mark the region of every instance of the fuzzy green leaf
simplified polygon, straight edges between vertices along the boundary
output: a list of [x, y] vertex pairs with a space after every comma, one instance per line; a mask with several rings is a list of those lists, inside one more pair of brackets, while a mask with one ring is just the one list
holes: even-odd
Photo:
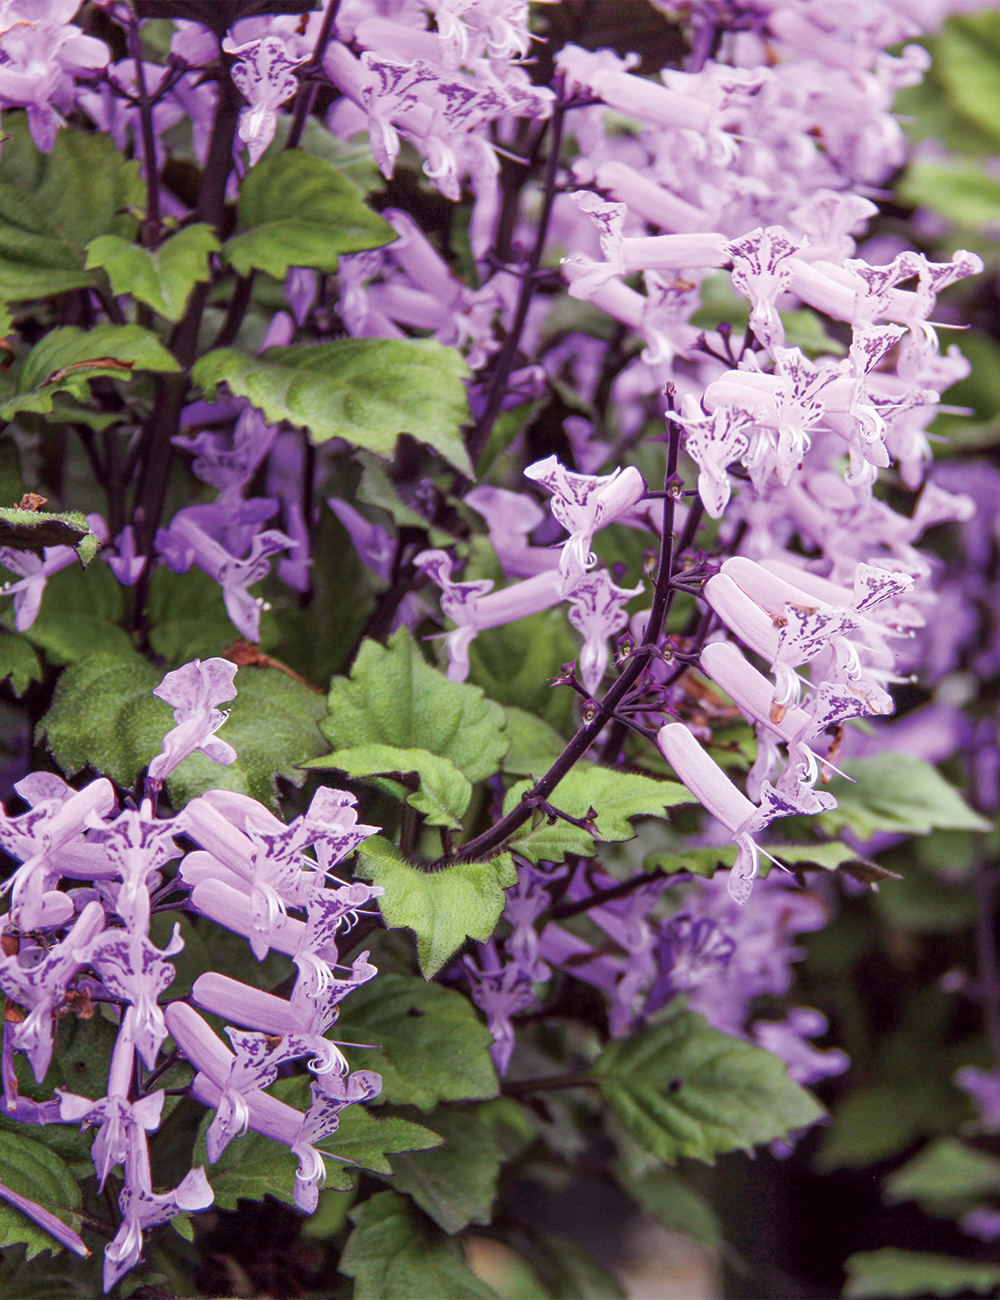
[[[586, 819], [591, 808], [597, 811], [596, 825], [600, 838], [605, 841], [629, 840], [636, 834], [629, 819], [642, 815], [662, 816], [667, 807], [692, 801], [689, 792], [679, 784], [580, 762], [559, 784], [547, 801], [553, 807], [579, 820]], [[567, 852], [591, 856], [595, 850], [593, 838], [585, 831], [561, 820], [549, 827], [539, 814], [534, 825], [528, 824], [513, 836], [510, 844], [533, 861], [558, 860]], [[505, 797], [504, 813], [511, 811], [533, 784], [529, 780], [513, 785]]]
[[275, 778], [278, 773], [298, 787], [307, 779], [301, 765], [318, 755], [325, 747], [317, 725], [325, 709], [322, 697], [280, 671], [270, 668], [244, 667], [236, 673], [237, 698], [228, 706], [230, 713], [222, 737], [238, 751], [235, 763], [223, 768], [198, 752], [185, 759], [169, 779], [169, 790], [176, 807], [211, 788], [229, 789], [244, 793], [277, 810], [277, 792]]
[[440, 1102], [495, 1098], [499, 1088], [489, 1050], [493, 1038], [465, 996], [451, 989], [413, 977], [384, 972], [374, 981], [355, 990], [343, 1004], [336, 1031], [339, 1041], [376, 1045], [376, 1050], [348, 1047], [344, 1049], [352, 1067], [372, 1069], [382, 1075], [383, 1087], [379, 1101], [414, 1105], [427, 1112]]
[[338, 677], [330, 681], [329, 712], [320, 724], [323, 733], [337, 750], [378, 743], [404, 749], [419, 748], [449, 760], [472, 782], [483, 780], [497, 772], [508, 745], [502, 708], [485, 699], [480, 688], [452, 682], [425, 662], [411, 633], [403, 627], [390, 640], [387, 648], [372, 640], [364, 641], [349, 678]]
[[422, 1151], [442, 1145], [443, 1137], [432, 1129], [395, 1116], [377, 1117], [359, 1105], [351, 1105], [341, 1113], [339, 1125], [335, 1133], [317, 1144], [320, 1150], [380, 1174], [390, 1174], [393, 1169], [387, 1156], [403, 1152]]
[[395, 229], [365, 205], [363, 191], [327, 161], [296, 150], [285, 150], [258, 162], [248, 173], [241, 186], [238, 208], [240, 226], [250, 228], [228, 240], [223, 249], [224, 256], [242, 276], [255, 268], [281, 280], [291, 265], [329, 272], [337, 271], [338, 255], [379, 247], [398, 238]]
[[210, 351], [196, 363], [192, 375], [211, 401], [219, 384], [226, 383], [234, 395], [244, 397], [263, 412], [269, 423], [287, 422], [305, 428], [317, 445], [336, 437], [386, 456], [392, 456], [398, 436], [404, 432], [429, 445], [469, 477], [473, 474], [459, 430], [469, 417], [464, 381], [469, 369], [457, 350], [430, 339], [371, 339], [343, 339], [324, 344], [270, 349], [260, 358], [227, 348]]
[[83, 403], [89, 399], [88, 380], [101, 376], [128, 379], [133, 371], [174, 372], [181, 370], [178, 362], [163, 346], [153, 332], [137, 325], [100, 324], [85, 331], [73, 325], [51, 331], [31, 350], [19, 372], [14, 394], [0, 406], [0, 419], [9, 420], [19, 411], [52, 412], [54, 394], [65, 391]]
[[[287, 1204], [294, 1204], [294, 1188], [298, 1162], [288, 1149], [277, 1142], [252, 1131], [231, 1140], [215, 1165], [208, 1162], [205, 1135], [215, 1113], [210, 1111], [203, 1119], [195, 1145], [192, 1161], [192, 1167], [203, 1166], [214, 1193], [214, 1208], [236, 1210], [240, 1199], [259, 1201], [268, 1195]], [[340, 1184], [346, 1188], [351, 1184], [346, 1174]]]
[[984, 1296], [1000, 1288], [1000, 1266], [977, 1263], [935, 1254], [888, 1247], [879, 1250], [857, 1253], [849, 1257], [844, 1265], [849, 1277], [842, 1295], [849, 1300], [871, 1297], [878, 1300], [890, 1297], [927, 1296], [953, 1296], [969, 1290]]
[[0, 634], [0, 680], [10, 679], [15, 696], [22, 696], [32, 681], [41, 681], [42, 671], [37, 654], [26, 639], [18, 635]]
[[713, 1029], [701, 1015], [678, 1009], [663, 1022], [630, 1038], [611, 1041], [589, 1073], [611, 1108], [634, 1139], [660, 1159], [672, 1163], [684, 1155], [713, 1164], [716, 1155], [733, 1150], [748, 1150], [816, 1122], [824, 1111], [807, 1091], [787, 1077], [785, 1063], [771, 1053]]
[[424, 871], [410, 866], [390, 841], [375, 835], [360, 850], [357, 874], [384, 888], [377, 902], [387, 927], [411, 929], [416, 937], [421, 971], [429, 980], [464, 942], [467, 936], [485, 942], [490, 938], [505, 905], [504, 889], [516, 884], [516, 874], [510, 854], [503, 854], [485, 863], [464, 863], [436, 871]]
[[209, 255], [220, 247], [212, 227], [203, 222], [182, 229], [153, 251], [114, 235], [103, 235], [92, 241], [87, 248], [87, 269], [102, 268], [107, 272], [115, 295], [129, 294], [148, 305], [169, 321], [180, 321], [194, 284], [210, 279]]
[[339, 1267], [341, 1272], [355, 1279], [354, 1300], [412, 1300], [416, 1297], [433, 1297], [437, 1300], [497, 1300], [496, 1293], [473, 1274], [466, 1263], [461, 1245], [444, 1234], [405, 1197], [386, 1191], [370, 1198], [350, 1214], [355, 1227], [340, 1258]]
[[689, 848], [677, 853], [660, 852], [647, 855], [643, 861], [643, 869], [648, 872], [660, 869], [666, 874], [672, 874], [684, 872], [711, 878], [717, 870], [731, 868], [735, 862], [736, 848], [732, 845], [726, 845], [715, 848]]
[[718, 1249], [723, 1241], [721, 1226], [711, 1206], [679, 1173], [671, 1169], [659, 1169], [638, 1177], [619, 1176], [623, 1189], [633, 1197], [643, 1211], [657, 1219], [669, 1230], [682, 1233], [712, 1249]]
[[977, 230], [985, 230], [1000, 224], [1000, 182], [971, 161], [944, 165], [916, 159], [908, 168], [900, 188], [900, 196], [907, 202], [932, 208], [958, 225]]
[[472, 785], [452, 762], [422, 749], [407, 749], [375, 743], [340, 750], [301, 765], [307, 769], [314, 768], [339, 770], [357, 778], [381, 774], [394, 778], [393, 785], [400, 784], [407, 790], [408, 779], [419, 778], [419, 788], [405, 795], [406, 801], [426, 816], [429, 824], [461, 829], [461, 818], [467, 810], [472, 794]]
[[172, 725], [171, 709], [151, 693], [163, 675], [135, 653], [128, 657], [98, 652], [70, 665], [59, 678], [51, 707], [37, 727], [63, 772], [69, 777], [89, 765], [126, 788], [132, 786], [140, 770], [158, 753], [163, 736]]
[[488, 1225], [496, 1192], [498, 1174], [504, 1159], [504, 1153], [491, 1127], [478, 1113], [478, 1108], [460, 1109], [442, 1106], [428, 1117], [427, 1124], [445, 1141], [433, 1149], [392, 1156], [392, 1187], [407, 1194], [450, 1235], [472, 1223]]
[[[0, 1129], [0, 1182], [15, 1192], [34, 1201], [78, 1232], [82, 1224], [78, 1211], [82, 1200], [78, 1183], [63, 1159], [48, 1147], [21, 1134]], [[54, 1237], [19, 1210], [0, 1199], [0, 1249], [20, 1243], [26, 1244], [28, 1260], [44, 1250], [59, 1252], [64, 1248]]]
[[145, 195], [137, 161], [127, 161], [106, 132], [94, 133], [66, 127], [57, 132], [51, 153], [43, 154], [32, 142], [25, 113], [17, 112], [3, 114], [4, 147], [0, 164], [0, 300], [12, 302], [64, 292], [91, 284], [94, 278], [85, 270], [83, 248], [94, 237], [110, 233], [133, 237], [138, 221], [127, 209], [142, 204]]
[[91, 529], [86, 516], [78, 512], [49, 512], [12, 507], [0, 509], [0, 545], [17, 551], [31, 552], [41, 557], [45, 547], [61, 545], [73, 547], [85, 568], [95, 556], [100, 546], [100, 541]]
[[510, 748], [503, 760], [503, 771], [516, 775], [540, 777], [559, 756], [565, 747], [566, 741], [557, 731], [541, 718], [520, 708], [510, 707], [505, 709]]
[[1000, 139], [1000, 20], [1000, 14], [987, 8], [983, 13], [951, 15], [935, 50], [935, 75], [945, 89], [949, 102], [996, 142]]
[[824, 830], [832, 834], [845, 825], [863, 841], [880, 832], [927, 835], [932, 829], [951, 830], [990, 831], [992, 824], [969, 807], [955, 788], [928, 762], [913, 755], [901, 753], [886, 753], [867, 758], [844, 762], [844, 771], [855, 780], [855, 785], [837, 776], [828, 789], [838, 798], [838, 806], [818, 818]]

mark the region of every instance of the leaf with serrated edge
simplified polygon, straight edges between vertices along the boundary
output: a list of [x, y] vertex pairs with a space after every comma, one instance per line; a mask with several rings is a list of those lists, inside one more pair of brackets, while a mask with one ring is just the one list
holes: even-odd
[[416, 936], [421, 971], [429, 980], [464, 942], [467, 936], [485, 942], [490, 938], [505, 905], [504, 889], [516, 884], [516, 874], [510, 854], [503, 854], [488, 862], [459, 864], [437, 871], [423, 871], [409, 865], [390, 841], [375, 835], [359, 851], [358, 875], [382, 887], [384, 891], [377, 903], [388, 927], [411, 929]]
[[468, 807], [472, 792], [472, 785], [451, 761], [422, 749], [413, 748], [407, 749], [375, 743], [335, 751], [330, 755], [304, 763], [302, 767], [340, 770], [357, 778], [381, 774], [406, 776], [412, 774], [419, 778], [419, 789], [409, 794], [405, 800], [425, 816], [429, 824], [461, 829], [461, 819]]
[[398, 238], [396, 231], [385, 220], [365, 205], [363, 191], [326, 160], [295, 150], [282, 151], [257, 163], [242, 181], [238, 206], [239, 221], [244, 230], [227, 241], [222, 254], [242, 276], [255, 268], [281, 280], [291, 265], [335, 273], [339, 254], [354, 253], [384, 245]]
[[384, 972], [374, 981], [355, 990], [343, 1004], [336, 1031], [339, 1041], [377, 1045], [374, 1050], [348, 1047], [344, 1049], [353, 1069], [368, 1068], [381, 1074], [383, 1086], [379, 1101], [414, 1105], [427, 1112], [440, 1102], [495, 1098], [499, 1089], [489, 1050], [493, 1038], [466, 997], [456, 991], [412, 976]]
[[322, 732], [337, 750], [371, 744], [384, 744], [404, 749], [419, 748], [450, 760], [472, 783], [496, 774], [508, 746], [503, 709], [485, 698], [480, 688], [452, 682], [425, 662], [410, 631], [401, 627], [385, 647], [369, 639], [362, 644], [349, 679], [335, 676], [330, 685], [328, 714], [321, 723]]
[[431, 339], [363, 339], [342, 339], [322, 344], [268, 349], [261, 358], [227, 348], [212, 350], [195, 363], [193, 378], [211, 401], [219, 384], [224, 382], [234, 395], [247, 398], [273, 425], [285, 421], [308, 430], [313, 443], [322, 444], [335, 436], [388, 457], [393, 455], [398, 435], [406, 433], [431, 447], [470, 478], [473, 472], [459, 430], [470, 419], [464, 382], [470, 371], [458, 352]]
[[884, 1300], [888, 1298], [930, 1295], [947, 1297], [970, 1291], [985, 1295], [1000, 1289], [1000, 1266], [973, 1262], [941, 1255], [887, 1247], [879, 1250], [856, 1253], [847, 1259], [844, 1266], [849, 1276], [842, 1295], [849, 1300], [861, 1300], [869, 1297], [873, 1300]]
[[351, 1105], [341, 1113], [339, 1125], [335, 1133], [317, 1144], [320, 1150], [379, 1174], [389, 1174], [393, 1171], [388, 1156], [403, 1152], [421, 1151], [440, 1146], [444, 1138], [432, 1129], [395, 1116], [377, 1117], [359, 1105]]
[[405, 1197], [389, 1191], [372, 1196], [349, 1214], [355, 1226], [337, 1265], [341, 1272], [355, 1279], [354, 1300], [412, 1300], [416, 1297], [433, 1297], [437, 1300], [497, 1300], [496, 1293], [472, 1273], [465, 1261], [461, 1244], [445, 1235]]
[[835, 776], [828, 789], [838, 798], [838, 807], [820, 815], [819, 822], [824, 830], [832, 834], [845, 825], [863, 841], [880, 831], [905, 834], [927, 834], [934, 829], [949, 830], [990, 831], [992, 824], [968, 806], [958, 791], [928, 762], [912, 754], [884, 753], [872, 757], [844, 761], [844, 771], [854, 779], [854, 784]]
[[153, 250], [112, 235], [99, 236], [87, 246], [87, 269], [102, 268], [107, 272], [115, 295], [129, 294], [148, 305], [169, 321], [180, 321], [194, 284], [210, 279], [209, 255], [220, 247], [212, 227], [204, 223], [198, 223], [184, 228]]
[[702, 1016], [679, 1008], [660, 1024], [644, 1030], [630, 1038], [610, 1041], [589, 1073], [618, 1119], [639, 1143], [662, 1160], [673, 1163], [681, 1156], [713, 1163], [716, 1155], [733, 1150], [748, 1150], [815, 1123], [825, 1112], [807, 1091], [787, 1077], [785, 1063], [772, 1054], [712, 1028]]

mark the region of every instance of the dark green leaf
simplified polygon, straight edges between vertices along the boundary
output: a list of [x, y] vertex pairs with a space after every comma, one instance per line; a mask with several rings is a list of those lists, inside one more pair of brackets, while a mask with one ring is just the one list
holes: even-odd
[[404, 1197], [392, 1192], [383, 1192], [367, 1200], [350, 1214], [355, 1227], [340, 1258], [339, 1271], [355, 1279], [354, 1300], [412, 1300], [416, 1297], [432, 1297], [436, 1300], [496, 1300], [496, 1293], [477, 1278], [467, 1266], [460, 1243], [450, 1239]]
[[41, 153], [32, 142], [25, 113], [8, 111], [3, 117], [4, 144], [0, 167], [0, 299], [10, 302], [58, 293], [92, 284], [93, 277], [85, 271], [83, 249], [92, 238], [109, 232], [131, 238], [138, 222], [127, 210], [144, 202], [144, 190], [137, 161], [127, 161], [106, 132], [93, 133], [69, 127], [58, 130], [51, 153]]
[[631, 1195], [645, 1212], [657, 1219], [669, 1230], [679, 1232], [715, 1250], [722, 1245], [722, 1230], [714, 1211], [705, 1199], [675, 1170], [663, 1169], [654, 1171], [637, 1178], [621, 1177], [624, 1190]]
[[419, 748], [450, 760], [472, 783], [496, 773], [509, 743], [504, 732], [504, 711], [486, 699], [479, 688], [452, 682], [425, 662], [410, 632], [401, 627], [385, 647], [373, 641], [364, 641], [349, 678], [336, 678], [330, 683], [329, 712], [320, 725], [323, 733], [336, 749], [379, 743], [404, 749]]
[[843, 1167], [860, 1167], [900, 1154], [922, 1136], [943, 1131], [959, 1121], [964, 1110], [954, 1089], [935, 1079], [916, 1074], [905, 1082], [892, 1079], [877, 1081], [854, 1089], [839, 1099], [833, 1110], [832, 1122], [824, 1134], [815, 1165], [823, 1172]]
[[824, 1111], [807, 1091], [787, 1077], [785, 1063], [772, 1054], [711, 1028], [702, 1016], [680, 1009], [662, 1023], [626, 1039], [612, 1040], [590, 1071], [611, 1109], [633, 1137], [651, 1153], [671, 1164], [683, 1155], [712, 1163], [716, 1155], [735, 1149], [747, 1150], [815, 1123]]
[[150, 584], [148, 612], [151, 625], [150, 642], [155, 652], [167, 659], [172, 668], [195, 658], [209, 658], [221, 655], [234, 641], [234, 628], [226, 610], [219, 584], [194, 565], [185, 574], [177, 574], [164, 565], [154, 569]]
[[247, 794], [272, 808], [277, 809], [275, 777], [278, 773], [298, 787], [307, 779], [300, 766], [326, 748], [316, 725], [324, 712], [323, 698], [275, 668], [241, 667], [234, 680], [238, 695], [229, 707], [230, 714], [221, 736], [237, 751], [237, 759], [231, 766], [221, 767], [200, 753], [193, 754], [180, 765], [169, 779], [171, 798], [177, 807], [210, 788], [230, 789]]
[[917, 160], [908, 169], [900, 186], [900, 196], [909, 203], [931, 207], [958, 225], [979, 230], [990, 228], [1000, 223], [1000, 181], [989, 175], [973, 162], [967, 161], [947, 165]]
[[[289, 1149], [277, 1142], [251, 1131], [232, 1140], [214, 1165], [208, 1162], [205, 1135], [215, 1112], [210, 1110], [204, 1118], [196, 1140], [192, 1161], [192, 1167], [202, 1166], [215, 1194], [214, 1208], [236, 1210], [240, 1199], [262, 1200], [267, 1194], [287, 1204], [294, 1204], [294, 1188], [298, 1162]], [[330, 1161], [327, 1168], [334, 1176], [330, 1181], [336, 1187], [335, 1162]], [[350, 1179], [344, 1174], [342, 1185], [350, 1186]]]
[[240, 223], [245, 231], [228, 240], [223, 251], [227, 260], [244, 276], [254, 267], [282, 280], [291, 265], [329, 272], [337, 271], [338, 254], [357, 252], [387, 244], [399, 237], [388, 223], [365, 205], [363, 191], [328, 162], [298, 150], [286, 150], [261, 160], [249, 171], [241, 186], [238, 209]]
[[[79, 1210], [81, 1199], [79, 1186], [65, 1162], [51, 1149], [21, 1134], [0, 1130], [0, 1182], [15, 1192], [34, 1201], [79, 1233], [81, 1225]], [[28, 1260], [45, 1249], [57, 1253], [64, 1248], [58, 1241], [19, 1210], [0, 1199], [0, 1249], [22, 1242], [26, 1245]]]
[[393, 455], [397, 437], [404, 432], [426, 443], [471, 478], [472, 471], [459, 429], [469, 417], [464, 381], [470, 372], [457, 350], [430, 339], [343, 339], [324, 344], [270, 349], [261, 357], [251, 357], [228, 347], [209, 352], [197, 362], [192, 375], [210, 401], [221, 382], [260, 409], [271, 424], [284, 420], [307, 429], [313, 441], [321, 444], [336, 436], [386, 456]]
[[19, 698], [25, 691], [31, 682], [41, 680], [42, 672], [38, 657], [28, 641], [16, 634], [2, 634], [0, 638], [0, 680], [10, 679], [14, 694]]
[[551, 679], [559, 673], [561, 665], [575, 658], [579, 647], [569, 627], [564, 609], [555, 608], [479, 633], [470, 647], [470, 682], [481, 687], [490, 698], [505, 706], [514, 706], [541, 717], [559, 731], [571, 731], [574, 694], [570, 688], [552, 688]]
[[996, 142], [1000, 139], [1000, 15], [988, 8], [981, 14], [951, 15], [935, 49], [935, 75], [946, 90], [949, 102]]
[[542, 1234], [537, 1241], [537, 1249], [531, 1255], [548, 1287], [548, 1293], [552, 1300], [626, 1300], [626, 1293], [619, 1279], [595, 1261], [572, 1240], [552, 1234]]
[[51, 412], [55, 393], [68, 391], [80, 402], [88, 401], [87, 381], [102, 375], [128, 380], [133, 369], [160, 372], [174, 372], [180, 369], [178, 362], [161, 344], [153, 332], [137, 325], [98, 324], [86, 332], [73, 325], [50, 331], [29, 353], [17, 377], [15, 394], [0, 406], [0, 419], [9, 420], [19, 411]]
[[432, 1149], [392, 1156], [392, 1187], [407, 1194], [450, 1235], [471, 1223], [486, 1224], [490, 1222], [498, 1174], [505, 1155], [489, 1124], [484, 1123], [476, 1107], [465, 1109], [441, 1106], [428, 1117], [427, 1125], [444, 1139], [444, 1143]]
[[51, 707], [39, 725], [39, 737], [44, 736], [54, 757], [66, 775], [72, 775], [89, 765], [126, 788], [133, 786], [138, 774], [159, 751], [162, 738], [173, 722], [169, 707], [150, 693], [163, 676], [134, 652], [127, 658], [100, 652], [69, 666], [59, 679]]
[[553, 727], [535, 715], [516, 707], [505, 708], [507, 734], [510, 739], [510, 748], [502, 761], [503, 771], [517, 775], [539, 777], [549, 768], [565, 747], [566, 741]]
[[399, 777], [413, 776], [419, 779], [419, 789], [406, 795], [406, 801], [424, 815], [430, 824], [461, 829], [461, 819], [468, 807], [472, 792], [471, 784], [450, 760], [417, 748], [400, 748], [378, 743], [370, 743], [337, 751], [301, 765], [305, 768], [345, 771], [351, 777], [362, 777], [380, 774]]
[[910, 1200], [918, 1201], [925, 1212], [958, 1216], [983, 1198], [1000, 1193], [1000, 1159], [947, 1135], [932, 1141], [916, 1156], [884, 1180], [884, 1197], [892, 1203]]
[[115, 235], [100, 236], [87, 246], [87, 269], [102, 268], [106, 271], [115, 295], [130, 294], [170, 321], [180, 321], [194, 284], [210, 279], [209, 255], [220, 247], [212, 227], [204, 223], [198, 223], [184, 228], [153, 251]]
[[849, 1257], [844, 1265], [849, 1276], [842, 1295], [853, 1300], [868, 1296], [878, 1300], [890, 1297], [926, 1296], [953, 1296], [963, 1292], [972, 1291], [985, 1296], [1000, 1287], [1000, 1266], [975, 1263], [946, 1256], [887, 1247], [879, 1250], [857, 1253]]
[[[33, 625], [23, 633], [28, 640], [45, 651], [49, 661], [58, 664], [74, 662], [92, 654], [106, 652], [120, 659], [131, 659], [135, 653], [131, 640], [119, 624], [123, 614], [122, 588], [106, 564], [92, 564], [85, 571], [75, 564], [56, 573], [48, 580], [40, 612]], [[14, 609], [9, 605], [2, 615], [2, 624], [11, 630], [14, 625]]]
[[351, 1105], [341, 1113], [339, 1126], [335, 1133], [318, 1144], [319, 1149], [377, 1173], [389, 1174], [393, 1171], [388, 1156], [401, 1152], [420, 1151], [439, 1146], [443, 1140], [441, 1135], [431, 1129], [396, 1116], [377, 1117], [360, 1105]]
[[863, 841], [880, 831], [909, 834], [927, 834], [933, 829], [989, 831], [993, 825], [969, 807], [958, 793], [930, 763], [913, 755], [901, 753], [885, 753], [868, 758], [849, 760], [843, 764], [844, 771], [855, 780], [855, 785], [840, 777], [835, 777], [828, 790], [838, 798], [838, 807], [820, 816], [820, 824], [831, 835], [845, 825]]
[[424, 871], [410, 866], [390, 841], [375, 835], [360, 850], [357, 874], [381, 886], [385, 892], [377, 901], [384, 920], [389, 927], [411, 929], [416, 936], [421, 971], [429, 980], [469, 936], [484, 943], [490, 938], [506, 903], [504, 890], [516, 883], [516, 873], [510, 856], [504, 853], [488, 862], [458, 864], [438, 871]]
[[676, 853], [658, 852], [646, 856], [643, 861], [643, 869], [649, 873], [658, 869], [667, 874], [686, 872], [711, 878], [717, 870], [730, 868], [735, 864], [736, 848], [732, 844], [715, 848], [695, 848]]
[[78, 512], [50, 512], [12, 507], [0, 509], [0, 546], [19, 551], [31, 552], [41, 557], [46, 547], [62, 545], [75, 548], [82, 564], [86, 567], [96, 554], [101, 543], [92, 531], [86, 516]]
[[376, 1045], [377, 1050], [344, 1049], [353, 1067], [376, 1070], [384, 1080], [380, 1101], [414, 1105], [427, 1112], [439, 1102], [494, 1098], [499, 1090], [489, 1051], [493, 1036], [478, 1018], [469, 1000], [458, 992], [414, 977], [388, 973], [354, 991], [344, 1005], [335, 1030], [339, 1041]]

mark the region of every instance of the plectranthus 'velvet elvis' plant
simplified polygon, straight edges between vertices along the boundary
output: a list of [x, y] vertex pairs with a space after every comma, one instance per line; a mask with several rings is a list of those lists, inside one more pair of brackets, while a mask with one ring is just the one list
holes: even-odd
[[[935, 258], [905, 239], [869, 259], [858, 246], [908, 153], [892, 100], [928, 70], [921, 37], [946, 16], [945, 2], [842, 3], [836, 26], [809, 0], [651, 8], [662, 71], [616, 27], [617, 48], [593, 49], [583, 17], [514, 0], [213, 0], [0, 0], [0, 302], [7, 369], [0, 374], [0, 560], [10, 573], [0, 646], [10, 753], [0, 843], [10, 859], [0, 981], [6, 1000], [0, 1119], [0, 1246], [27, 1246], [3, 1260], [8, 1290], [33, 1286], [38, 1251], [103, 1247], [105, 1291], [141, 1264], [148, 1282], [233, 1289], [211, 1275], [217, 1214], [269, 1195], [305, 1211], [325, 1262], [276, 1285], [367, 1300], [496, 1295], [456, 1235], [486, 1224], [538, 1293], [613, 1295], [620, 1284], [579, 1251], [516, 1214], [524, 1179], [561, 1177], [592, 1159], [632, 1203], [718, 1247], [713, 1212], [670, 1167], [764, 1145], [784, 1156], [825, 1113], [807, 1087], [848, 1069], [819, 1009], [795, 1004], [791, 966], [848, 892], [890, 879], [871, 836], [990, 828], [916, 749], [893, 787], [878, 754], [858, 757], [916, 674], [935, 613], [935, 564], [918, 545], [928, 528], [975, 519], [970, 485], [931, 478], [928, 426], [969, 363], [938, 331], [960, 322], [963, 283], [984, 268], [979, 253], [955, 247]], [[90, 1263], [68, 1263], [61, 1286], [91, 1285]]]

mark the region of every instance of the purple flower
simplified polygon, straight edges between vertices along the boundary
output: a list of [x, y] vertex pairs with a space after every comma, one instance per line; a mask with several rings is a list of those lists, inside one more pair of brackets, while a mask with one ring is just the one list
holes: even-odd
[[219, 657], [203, 661], [195, 660], [167, 674], [152, 693], [172, 707], [176, 726], [164, 736], [160, 753], [150, 762], [147, 779], [157, 790], [171, 772], [192, 753], [199, 751], [220, 765], [230, 765], [237, 759], [236, 751], [224, 741], [216, 738], [215, 734], [228, 718], [229, 713], [216, 706], [235, 698], [237, 693], [234, 682], [238, 666]]
[[695, 917], [688, 913], [679, 913], [664, 926], [658, 939], [655, 954], [659, 974], [650, 990], [645, 1008], [647, 1015], [657, 1010], [679, 992], [689, 991], [720, 971], [726, 970], [734, 954], [736, 944], [732, 933], [714, 917]]
[[585, 638], [580, 655], [581, 679], [586, 690], [592, 695], [596, 694], [607, 670], [609, 658], [609, 639], [627, 625], [629, 619], [623, 607], [630, 599], [643, 591], [642, 584], [633, 589], [623, 589], [615, 585], [606, 569], [598, 569], [579, 579], [568, 594], [570, 602], [569, 621]]
[[299, 83], [293, 70], [301, 60], [291, 56], [284, 41], [276, 34], [235, 46], [230, 36], [223, 41], [223, 49], [239, 59], [231, 68], [232, 79], [249, 104], [242, 110], [239, 125], [239, 137], [248, 148], [250, 167], [254, 166], [273, 140], [277, 124], [277, 109], [297, 91]]
[[20, 581], [4, 583], [1, 593], [14, 596], [15, 626], [18, 632], [30, 629], [37, 618], [48, 578], [77, 560], [76, 550], [68, 546], [44, 547], [43, 558], [26, 551], [15, 551], [8, 548], [0, 549], [0, 563], [20, 577]]
[[804, 1086], [809, 1086], [824, 1078], [842, 1073], [850, 1067], [850, 1060], [844, 1052], [836, 1049], [818, 1050], [807, 1043], [805, 1039], [818, 1037], [825, 1033], [828, 1027], [826, 1019], [819, 1011], [805, 1007], [795, 1007], [782, 1022], [756, 1020], [751, 1027], [754, 1038], [758, 1045], [775, 1054], [786, 1062], [789, 1077]]

